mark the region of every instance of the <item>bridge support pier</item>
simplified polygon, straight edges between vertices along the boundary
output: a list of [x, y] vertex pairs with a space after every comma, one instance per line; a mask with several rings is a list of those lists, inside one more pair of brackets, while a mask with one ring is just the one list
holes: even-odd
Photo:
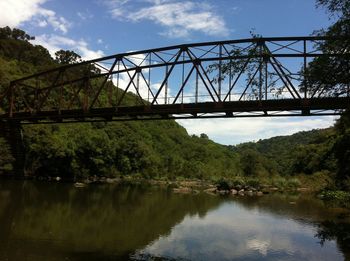
[[24, 176], [25, 172], [25, 153], [23, 139], [23, 135], [21, 125], [19, 122], [12, 121], [9, 121], [5, 122], [0, 122], [0, 136], [4, 138], [8, 143], [10, 147], [12, 156], [13, 156], [15, 160], [13, 164], [13, 171], [12, 171], [14, 176], [20, 177]]

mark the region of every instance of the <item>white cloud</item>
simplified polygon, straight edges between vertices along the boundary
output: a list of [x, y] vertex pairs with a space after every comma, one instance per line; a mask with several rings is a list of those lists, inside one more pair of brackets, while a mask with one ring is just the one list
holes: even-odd
[[0, 26], [5, 26], [16, 27], [21, 25], [25, 22], [32, 21], [35, 25], [40, 27], [44, 27], [48, 25], [52, 26], [55, 31], [61, 31], [62, 33], [66, 33], [71, 25], [65, 18], [61, 16], [57, 16], [55, 12], [51, 10], [43, 8], [42, 5], [48, 0], [1, 0], [0, 3], [1, 16], [0, 17]]
[[61, 49], [68, 49], [76, 51], [84, 60], [89, 60], [97, 58], [102, 57], [104, 54], [102, 50], [97, 50], [97, 51], [90, 49], [87, 42], [83, 40], [74, 40], [70, 38], [56, 35], [44, 35], [37, 36], [32, 42], [34, 44], [41, 45], [48, 49], [50, 53], [53, 57], [55, 52]]
[[169, 37], [187, 37], [193, 32], [200, 32], [214, 36], [227, 36], [229, 31], [223, 18], [212, 11], [213, 7], [211, 5], [203, 3], [191, 1], [149, 0], [142, 1], [148, 5], [142, 8], [137, 8], [132, 5], [130, 1], [117, 1], [109, 1], [108, 3], [111, 8], [112, 17], [119, 19], [126, 19], [130, 21], [137, 22], [148, 20], [160, 25], [166, 28], [166, 31], [159, 33]]
[[334, 124], [335, 117], [324, 117], [315, 117], [309, 118], [305, 117], [291, 118], [286, 117], [280, 118], [281, 117], [273, 118], [238, 118], [232, 119], [228, 118], [220, 119], [202, 119], [178, 120], [177, 122], [186, 128], [189, 133], [199, 135], [202, 133], [206, 133], [210, 138], [219, 143], [227, 145], [232, 145], [244, 142], [268, 138], [281, 135], [289, 135], [300, 131], [321, 128], [326, 128]]
[[86, 10], [85, 12], [77, 12], [77, 16], [82, 20], [86, 20], [91, 19], [95, 16], [89, 12], [91, 11]]
[[266, 256], [270, 245], [270, 241], [268, 240], [261, 240], [255, 239], [251, 239], [247, 241], [246, 244], [247, 249], [258, 250], [261, 255]]

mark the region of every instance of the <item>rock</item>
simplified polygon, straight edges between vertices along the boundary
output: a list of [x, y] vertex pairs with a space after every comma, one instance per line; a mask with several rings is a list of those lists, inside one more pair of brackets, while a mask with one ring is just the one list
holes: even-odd
[[276, 191], [280, 190], [276, 187], [272, 187], [271, 189], [270, 187], [270, 191]]
[[247, 191], [244, 193], [250, 196], [253, 196], [253, 191], [251, 190]]
[[109, 184], [116, 183], [120, 180], [117, 178], [107, 178], [106, 181], [106, 183], [111, 183]]
[[192, 189], [190, 188], [185, 187], [181, 187], [179, 188], [174, 188], [173, 191], [175, 193], [185, 193], [183, 194], [191, 193], [192, 191]]
[[225, 195], [229, 193], [229, 191], [225, 190], [218, 190], [217, 192], [218, 194]]
[[82, 188], [87, 186], [86, 185], [85, 183], [76, 182], [75, 184], [74, 182], [74, 186], [78, 188]]
[[61, 177], [55, 177], [56, 182], [57, 181], [60, 181], [61, 179]]
[[206, 193], [212, 194], [216, 192], [216, 188], [214, 186], [213, 188], [209, 188], [204, 190], [205, 194]]
[[256, 193], [257, 196], [262, 196], [263, 194], [263, 192], [261, 191], [259, 191], [257, 192]]
[[297, 188], [297, 191], [302, 192], [306, 192], [311, 190], [309, 188], [301, 187], [302, 188]]
[[244, 189], [242, 189], [238, 191], [238, 194], [242, 196], [244, 195]]
[[231, 194], [233, 195], [235, 195], [239, 192], [237, 190], [233, 189], [231, 189]]

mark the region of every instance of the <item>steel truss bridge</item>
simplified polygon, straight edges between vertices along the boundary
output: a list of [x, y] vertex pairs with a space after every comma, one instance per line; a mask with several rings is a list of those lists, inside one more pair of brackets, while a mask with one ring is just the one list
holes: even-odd
[[305, 72], [310, 62], [319, 57], [325, 56], [332, 57], [342, 56], [350, 54], [332, 52], [326, 53], [319, 49], [319, 44], [330, 39], [325, 37], [286, 37], [282, 38], [259, 38], [188, 44], [118, 54], [89, 61], [65, 65], [13, 81], [5, 92], [0, 95], [0, 121], [5, 122], [9, 121], [24, 124], [66, 122], [139, 120], [236, 117], [297, 116], [330, 115], [338, 114], [350, 105], [350, 86], [346, 92], [338, 92], [337, 85], [332, 92], [327, 91], [321, 86], [309, 86]]

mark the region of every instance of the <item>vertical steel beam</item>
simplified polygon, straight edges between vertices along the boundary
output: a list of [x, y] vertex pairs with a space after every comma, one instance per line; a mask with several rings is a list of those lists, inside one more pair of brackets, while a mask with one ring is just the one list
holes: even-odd
[[120, 76], [120, 71], [119, 73], [120, 69], [120, 60], [118, 60], [117, 71], [118, 71], [117, 76], [117, 82], [115, 100], [116, 98], [116, 105], [118, 101], [118, 97], [120, 86], [119, 88]]
[[262, 99], [262, 93], [263, 77], [262, 72], [263, 68], [262, 63], [263, 65], [263, 44], [265, 43], [259, 42], [260, 47], [259, 50], [260, 56], [260, 60], [261, 66], [259, 66], [259, 101], [263, 100]]
[[197, 68], [196, 72], [196, 76], [195, 89], [195, 103], [198, 103], [199, 87], [198, 85], [199, 83], [199, 73]]
[[[165, 84], [165, 92], [164, 99], [164, 103], [167, 104], [168, 88], [168, 78], [169, 78], [168, 76]], [[169, 71], [168, 65], [166, 65], [165, 71], [165, 75], [168, 75], [168, 71]]]
[[218, 92], [219, 100], [221, 100], [221, 93], [222, 83], [221, 85], [222, 81], [222, 58], [221, 60], [222, 56], [222, 44], [220, 44], [219, 47], [219, 68], [218, 85]]
[[231, 63], [232, 65], [232, 60], [230, 56], [229, 65], [229, 80], [228, 82], [229, 86], [229, 90], [225, 98], [224, 99], [224, 103], [226, 100], [227, 96], [229, 97], [229, 101], [231, 101], [231, 94], [232, 86], [231, 88], [232, 84], [232, 68]]
[[268, 92], [268, 64], [267, 57], [264, 57], [264, 61], [265, 67], [264, 65], [265, 71], [265, 100], [267, 100]]
[[[147, 102], [150, 102], [150, 92], [152, 92], [151, 89], [151, 68], [149, 68], [148, 71], [148, 87]], [[149, 56], [149, 65], [153, 64], [152, 63], [152, 59], [151, 57], [152, 53], [150, 51]], [[152, 96], [154, 97], [153, 93]]]
[[[185, 52], [183, 52], [182, 57], [182, 62], [183, 60], [182, 67], [182, 86], [184, 86], [184, 82], [185, 66], [185, 62], [184, 64], [185, 58]], [[181, 102], [183, 105], [184, 97], [183, 87], [180, 89], [182, 89], [181, 96]], [[194, 67], [193, 68], [194, 70]]]
[[9, 117], [11, 118], [13, 117], [14, 107], [15, 99], [14, 94], [16, 86], [17, 85], [12, 82], [10, 83], [9, 92], [10, 90], [8, 99], [9, 101]]
[[304, 99], [307, 99], [307, 79], [306, 75], [307, 67], [307, 55], [306, 57], [307, 51], [307, 44], [306, 40], [303, 40], [303, 51], [304, 57], [303, 66], [304, 78], [303, 76], [304, 84]]

